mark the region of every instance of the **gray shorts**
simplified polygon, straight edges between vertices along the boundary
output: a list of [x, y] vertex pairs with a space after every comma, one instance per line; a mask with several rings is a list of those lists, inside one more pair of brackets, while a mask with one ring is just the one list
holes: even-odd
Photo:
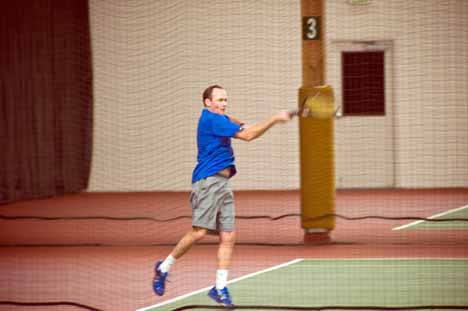
[[227, 232], [234, 231], [235, 225], [235, 214], [234, 199], [232, 190], [230, 189], [229, 178], [218, 175], [214, 175], [198, 181], [192, 185], [192, 191], [190, 197], [190, 201], [192, 209], [192, 225], [198, 227], [205, 228], [211, 231], [229, 231]]

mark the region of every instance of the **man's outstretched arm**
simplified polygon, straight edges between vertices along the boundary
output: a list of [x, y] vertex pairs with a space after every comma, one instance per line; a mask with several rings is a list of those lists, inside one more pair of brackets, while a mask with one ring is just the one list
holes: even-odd
[[234, 137], [246, 141], [250, 141], [255, 139], [261, 136], [269, 129], [274, 125], [278, 123], [283, 123], [291, 120], [291, 114], [286, 111], [282, 111], [275, 115], [264, 121], [251, 126], [245, 128], [241, 131], [237, 132]]

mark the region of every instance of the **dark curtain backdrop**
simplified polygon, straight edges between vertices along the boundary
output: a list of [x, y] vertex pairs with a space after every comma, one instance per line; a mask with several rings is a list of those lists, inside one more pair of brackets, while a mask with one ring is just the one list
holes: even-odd
[[79, 0], [14, 0], [1, 3], [0, 33], [0, 204], [19, 200], [46, 197], [82, 191], [87, 187], [90, 169], [92, 139], [92, 82], [90, 36], [88, 5], [87, 1]]

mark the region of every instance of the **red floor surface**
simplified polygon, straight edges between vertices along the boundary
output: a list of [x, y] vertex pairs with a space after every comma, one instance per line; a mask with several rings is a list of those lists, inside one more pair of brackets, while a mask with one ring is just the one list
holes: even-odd
[[[216, 238], [207, 239], [208, 244], [197, 245], [173, 267], [167, 294], [162, 298], [154, 295], [151, 288], [152, 272], [154, 261], [167, 255], [173, 246], [153, 246], [162, 243], [173, 244], [190, 226], [190, 218], [161, 224], [150, 220], [36, 220], [32, 219], [14, 220], [2, 219], [0, 228], [0, 301], [36, 302], [65, 301], [78, 303], [104, 310], [132, 310], [157, 303], [212, 284], [216, 267]], [[352, 221], [337, 219], [336, 228], [332, 233], [332, 243], [328, 245], [303, 246], [299, 217], [290, 217], [278, 221], [262, 220], [242, 220], [237, 223], [239, 243], [236, 247], [230, 277], [233, 278], [297, 258], [368, 258], [409, 257], [468, 258], [468, 230], [409, 230], [391, 231], [392, 228], [411, 221], [368, 220]], [[88, 194], [43, 200], [29, 201], [0, 206], [0, 214], [4, 216], [92, 216], [169, 218], [178, 215], [190, 215], [186, 193]], [[341, 191], [337, 193], [336, 213], [352, 217], [371, 215], [388, 216], [410, 216], [427, 217], [440, 212], [468, 204], [468, 189], [448, 190], [407, 190]], [[264, 215], [277, 216], [288, 213], [297, 213], [299, 209], [298, 191], [278, 192], [241, 192], [236, 194], [237, 215]], [[0, 305], [0, 310], [84, 310], [67, 306], [18, 307]], [[284, 243], [290, 246], [271, 246], [247, 245], [251, 243]], [[21, 244], [36, 246], [21, 248]], [[96, 244], [108, 246], [90, 246]]]

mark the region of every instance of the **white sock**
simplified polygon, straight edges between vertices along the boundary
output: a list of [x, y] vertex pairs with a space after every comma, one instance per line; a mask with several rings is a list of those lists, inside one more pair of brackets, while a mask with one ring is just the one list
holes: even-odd
[[171, 255], [169, 255], [163, 262], [159, 267], [160, 271], [164, 273], [169, 272], [170, 269], [173, 264], [175, 263], [176, 259]]
[[219, 290], [223, 289], [227, 284], [228, 274], [228, 270], [224, 269], [218, 269], [216, 272], [216, 289]]

